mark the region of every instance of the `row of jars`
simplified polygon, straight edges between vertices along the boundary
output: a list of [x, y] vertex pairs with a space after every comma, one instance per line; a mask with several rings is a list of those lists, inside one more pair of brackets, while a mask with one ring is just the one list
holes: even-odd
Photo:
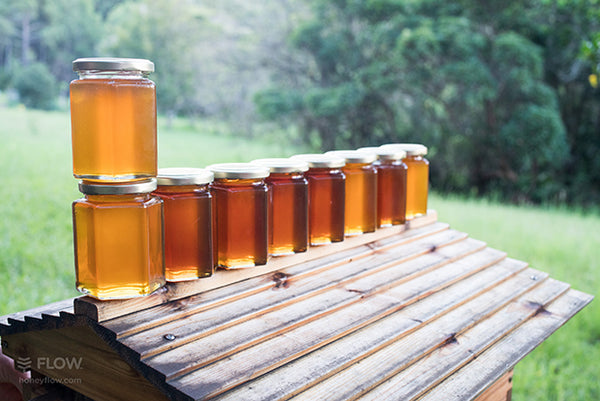
[[81, 181], [78, 188], [85, 196], [73, 203], [77, 286], [80, 291], [101, 299], [134, 297], [149, 294], [168, 281], [192, 280], [212, 275], [215, 267], [230, 269], [246, 268], [266, 264], [270, 256], [283, 256], [306, 251], [308, 247], [343, 241], [345, 237], [373, 232], [378, 228], [401, 224], [427, 212], [428, 162], [424, 157], [426, 146], [399, 144], [359, 150], [297, 155], [287, 159], [261, 159], [248, 163], [215, 164], [204, 169], [184, 168], [160, 169], [156, 178], [113, 183]]

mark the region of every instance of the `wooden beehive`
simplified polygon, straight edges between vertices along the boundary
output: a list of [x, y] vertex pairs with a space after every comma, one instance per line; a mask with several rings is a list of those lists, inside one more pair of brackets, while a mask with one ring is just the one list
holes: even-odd
[[[169, 285], [154, 295], [136, 300], [101, 302], [83, 296], [0, 318], [3, 352], [19, 361], [29, 360], [35, 377], [49, 377], [64, 382], [73, 391], [95, 400], [275, 400], [284, 399], [307, 400], [509, 400], [513, 366], [593, 299], [589, 296], [484, 244], [438, 221], [435, 211], [408, 224], [354, 237], [340, 243], [310, 249], [307, 253], [273, 259], [264, 267], [235, 271], [220, 271], [211, 278]], [[51, 369], [48, 362], [58, 358], [65, 360], [82, 358], [79, 367]], [[28, 386], [28, 395], [44, 390]]]

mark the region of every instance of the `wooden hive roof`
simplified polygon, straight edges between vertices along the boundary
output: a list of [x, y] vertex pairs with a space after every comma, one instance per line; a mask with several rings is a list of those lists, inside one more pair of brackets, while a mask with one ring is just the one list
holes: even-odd
[[381, 230], [332, 245], [309, 249], [308, 253], [274, 259], [262, 267], [238, 271], [218, 271], [212, 278], [169, 285], [154, 295], [136, 300], [101, 302], [83, 296], [0, 318], [0, 327], [5, 353], [16, 359], [61, 356], [83, 357], [83, 369], [55, 371], [43, 366], [37, 370], [46, 376], [82, 376], [81, 382], [69, 386], [92, 399], [253, 400], [296, 399], [300, 400], [335, 399], [473, 400], [588, 303], [593, 298], [505, 254], [438, 221], [434, 211], [404, 226]]

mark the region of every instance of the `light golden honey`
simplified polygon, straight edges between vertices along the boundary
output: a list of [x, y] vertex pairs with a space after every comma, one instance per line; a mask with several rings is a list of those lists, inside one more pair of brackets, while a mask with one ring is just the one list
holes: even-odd
[[409, 219], [427, 214], [428, 191], [429, 162], [423, 156], [414, 155], [408, 156], [402, 161], [407, 165], [406, 198], [406, 218]]
[[342, 169], [346, 178], [345, 185], [345, 235], [348, 236], [371, 232], [375, 231], [377, 226], [377, 176], [376, 171], [371, 163], [349, 163], [348, 160]]

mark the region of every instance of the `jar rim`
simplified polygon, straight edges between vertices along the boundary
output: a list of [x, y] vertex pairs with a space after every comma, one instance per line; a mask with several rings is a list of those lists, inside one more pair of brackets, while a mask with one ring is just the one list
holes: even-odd
[[254, 159], [251, 163], [270, 168], [270, 173], [293, 173], [306, 172], [309, 168], [308, 163], [302, 160], [286, 158], [265, 158], [261, 159]]
[[77, 72], [82, 71], [100, 71], [104, 70], [109, 71], [139, 71], [143, 73], [149, 73], [154, 72], [154, 63], [147, 59], [127, 58], [101, 57], [91, 57], [89, 58], [79, 58], [73, 61], [73, 71]]
[[364, 147], [356, 149], [357, 151], [364, 152], [370, 152], [375, 154], [379, 160], [400, 160], [406, 157], [406, 151], [401, 149], [388, 148], [376, 147]]
[[214, 175], [212, 172], [206, 169], [185, 167], [170, 167], [166, 168], [159, 168], [157, 174], [157, 184], [160, 186], [196, 185], [206, 185], [213, 181]]
[[377, 160], [377, 156], [375, 153], [356, 151], [358, 150], [332, 150], [334, 151], [329, 151], [324, 154], [328, 154], [338, 156], [344, 158], [346, 163], [354, 164], [357, 163], [372, 163]]
[[307, 162], [309, 168], [336, 168], [343, 167], [346, 163], [344, 159], [338, 156], [333, 155], [321, 154], [298, 154], [290, 157], [292, 159], [296, 159], [301, 160]]
[[211, 171], [214, 175], [214, 179], [259, 179], [268, 177], [270, 173], [269, 168], [255, 164], [247, 163], [218, 163], [206, 167], [206, 169]]
[[157, 187], [157, 181], [154, 177], [147, 180], [131, 182], [109, 183], [102, 183], [85, 181], [83, 180], [79, 182], [78, 186], [81, 193], [88, 195], [116, 195], [135, 194], [148, 193], [154, 191]]
[[389, 144], [385, 144], [380, 147], [390, 149], [395, 149], [404, 150], [408, 156], [423, 156], [427, 154], [428, 150], [426, 146], [422, 144], [412, 143], [393, 143]]

